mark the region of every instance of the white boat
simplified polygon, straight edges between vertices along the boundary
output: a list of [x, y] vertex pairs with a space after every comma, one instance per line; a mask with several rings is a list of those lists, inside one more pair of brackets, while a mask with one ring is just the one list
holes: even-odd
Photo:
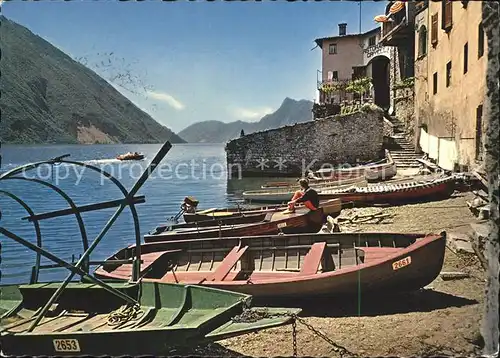
[[[249, 191], [245, 191], [242, 195], [245, 200], [253, 202], [281, 203], [285, 203], [291, 200], [294, 194], [299, 189], [287, 187], [289, 188], [278, 188]], [[367, 179], [360, 177], [355, 179], [352, 183], [348, 183], [341, 185], [322, 185], [313, 187], [319, 194], [324, 191], [341, 190], [349, 191], [359, 187], [364, 187], [368, 186]]]

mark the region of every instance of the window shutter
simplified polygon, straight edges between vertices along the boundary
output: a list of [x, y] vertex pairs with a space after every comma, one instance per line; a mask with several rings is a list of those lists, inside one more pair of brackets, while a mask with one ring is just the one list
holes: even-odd
[[445, 0], [444, 4], [443, 23], [444, 26], [442, 27], [446, 30], [449, 30], [452, 26], [452, 1], [450, 0]]
[[431, 18], [431, 41], [432, 45], [436, 45], [438, 42], [438, 13], [434, 14], [433, 14]]

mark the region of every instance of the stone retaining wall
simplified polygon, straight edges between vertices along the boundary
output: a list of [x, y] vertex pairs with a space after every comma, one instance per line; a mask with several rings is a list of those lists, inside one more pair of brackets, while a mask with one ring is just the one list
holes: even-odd
[[305, 171], [318, 169], [325, 163], [333, 165], [360, 163], [383, 158], [383, 112], [379, 107], [372, 105], [364, 105], [360, 111], [346, 115], [339, 115], [317, 120], [250, 134], [227, 143], [226, 151], [228, 170], [234, 176], [240, 174], [244, 176], [295, 176], [302, 175]]

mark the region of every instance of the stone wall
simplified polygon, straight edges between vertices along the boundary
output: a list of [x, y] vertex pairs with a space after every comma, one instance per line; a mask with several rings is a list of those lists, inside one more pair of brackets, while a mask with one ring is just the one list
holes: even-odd
[[317, 120], [250, 134], [227, 143], [226, 148], [228, 171], [234, 175], [240, 173], [244, 176], [295, 176], [302, 175], [305, 171], [318, 169], [325, 163], [333, 165], [362, 163], [383, 157], [383, 112], [379, 107], [367, 104], [362, 107], [361, 111], [345, 115], [339, 115]]
[[487, 37], [488, 48], [487, 55], [487, 67], [485, 112], [487, 125], [485, 149], [485, 165], [488, 176], [490, 212], [489, 224], [490, 230], [486, 244], [485, 255], [488, 261], [485, 309], [483, 313], [482, 332], [485, 344], [483, 354], [487, 356], [499, 356], [499, 337], [500, 333], [499, 304], [500, 287], [499, 282], [500, 264], [499, 260], [500, 256], [499, 227], [500, 218], [499, 207], [499, 149], [500, 86], [498, 81], [500, 74], [500, 60], [499, 56], [500, 48], [500, 7], [498, 2], [488, 1], [482, 1], [482, 21]]
[[414, 39], [412, 38], [407, 44], [396, 47], [392, 47], [391, 54], [391, 60], [389, 68], [390, 86], [390, 102], [395, 116], [404, 124], [404, 135], [409, 142], [414, 144], [417, 149], [417, 143], [415, 137], [415, 121], [414, 88], [413, 83], [404, 83], [413, 78], [414, 72], [414, 51], [413, 47]]
[[414, 94], [414, 90], [413, 86], [409, 86], [411, 87], [396, 88], [395, 93], [394, 103], [395, 113], [398, 119], [403, 123], [404, 127], [404, 135], [411, 143], [415, 143], [415, 115]]

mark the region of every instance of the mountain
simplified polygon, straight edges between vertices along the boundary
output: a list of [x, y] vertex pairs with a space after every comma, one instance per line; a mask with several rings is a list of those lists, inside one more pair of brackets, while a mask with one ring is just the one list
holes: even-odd
[[205, 121], [196, 123], [179, 132], [179, 136], [191, 143], [203, 142], [210, 143], [221, 143], [239, 137], [242, 129], [244, 130], [245, 134], [279, 127], [312, 120], [312, 110], [313, 102], [305, 100], [294, 100], [287, 97], [276, 111], [261, 118], [259, 122], [249, 122], [239, 121], [227, 123], [216, 121]]
[[1, 114], [0, 139], [3, 143], [157, 143], [169, 140], [173, 143], [185, 142], [168, 128], [160, 124], [121, 94], [105, 80], [52, 45], [26, 28], [0, 15], [1, 27], [0, 47], [1, 51], [1, 96], [0, 100]]

